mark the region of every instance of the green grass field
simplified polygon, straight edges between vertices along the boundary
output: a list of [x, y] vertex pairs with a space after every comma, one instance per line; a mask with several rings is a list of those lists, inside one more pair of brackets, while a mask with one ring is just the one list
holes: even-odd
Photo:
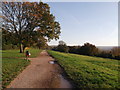
[[[19, 58], [20, 58], [23, 57], [21, 58], [25, 57], [25, 53], [19, 53], [19, 50], [2, 50], [2, 57], [5, 58], [16, 58], [14, 57]], [[31, 53], [31, 57], [30, 55], [31, 59], [33, 57], [39, 56], [38, 55], [40, 51], [39, 49], [34, 49], [32, 48], [27, 50]]]
[[120, 85], [118, 81], [118, 73], [120, 65], [118, 64], [119, 62], [118, 60], [110, 59], [106, 59], [98, 57], [94, 57], [81, 55], [73, 54], [62, 53], [53, 51], [48, 51], [48, 53], [54, 57], [64, 69], [68, 76], [73, 82], [75, 85], [75, 87], [80, 88], [120, 88]]
[[[2, 87], [5, 88], [8, 84], [9, 86], [9, 83], [23, 70], [28, 64], [29, 66], [30, 61], [25, 60], [24, 57], [25, 59], [25, 54], [23, 53], [19, 53], [19, 50], [2, 50]], [[29, 50], [31, 54], [30, 58], [31, 57], [35, 57], [39, 55], [38, 54], [42, 51], [38, 49], [34, 49], [32, 48], [30, 49]]]

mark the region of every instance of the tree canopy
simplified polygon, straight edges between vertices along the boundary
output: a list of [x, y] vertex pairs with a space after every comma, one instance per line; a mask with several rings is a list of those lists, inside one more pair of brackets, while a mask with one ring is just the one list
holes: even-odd
[[53, 50], [57, 51], [64, 52], [68, 53], [69, 52], [69, 48], [64, 41], [59, 41], [59, 42], [58, 46], [53, 48]]
[[93, 56], [98, 54], [98, 48], [96, 48], [96, 46], [89, 43], [85, 43], [84, 45], [80, 47], [79, 53], [84, 55], [88, 55]]
[[[42, 2], [36, 3], [38, 2], [2, 2], [2, 9], [3, 17], [2, 15], [3, 21], [3, 27], [2, 27], [5, 31], [6, 29], [8, 33], [11, 33], [15, 36], [16, 41], [15, 41], [18, 45], [19, 43], [20, 51], [21, 52], [23, 52], [23, 49], [27, 46], [38, 45], [42, 42], [44, 41], [44, 43], [51, 40], [52, 39], [58, 39], [60, 34], [60, 24], [56, 21], [55, 20], [55, 16], [52, 16], [54, 15], [50, 13], [50, 8], [48, 4]], [[9, 38], [9, 34], [8, 35]]]

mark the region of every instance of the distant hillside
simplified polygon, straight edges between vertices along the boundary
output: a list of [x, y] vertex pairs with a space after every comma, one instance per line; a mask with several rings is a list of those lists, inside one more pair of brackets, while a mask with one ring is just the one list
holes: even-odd
[[118, 47], [116, 46], [95, 46], [98, 48], [102, 50], [110, 50], [115, 47]]

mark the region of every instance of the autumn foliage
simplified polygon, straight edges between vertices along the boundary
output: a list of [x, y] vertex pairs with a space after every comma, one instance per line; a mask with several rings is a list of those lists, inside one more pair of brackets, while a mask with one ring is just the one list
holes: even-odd
[[[37, 3], [39, 2], [2, 2], [2, 9], [3, 17], [2, 15], [3, 21], [3, 25], [2, 30], [8, 30], [6, 31], [10, 33], [16, 38], [12, 38], [12, 40], [15, 40], [15, 44], [17, 44], [20, 48], [20, 52], [23, 52], [25, 47], [32, 46], [37, 46], [39, 47], [42, 42], [42, 45], [47, 45], [43, 43], [47, 43], [45, 42], [50, 41], [52, 39], [58, 39], [60, 34], [60, 24], [56, 21], [55, 20], [55, 16], [52, 16], [54, 15], [50, 13], [50, 8], [48, 4], [41, 2]], [[6, 41], [3, 41], [3, 46], [6, 45]], [[6, 33], [5, 33], [3, 33], [3, 37], [4, 35], [6, 36]], [[13, 44], [12, 42], [9, 44]], [[8, 38], [9, 36], [9, 35], [7, 36]]]

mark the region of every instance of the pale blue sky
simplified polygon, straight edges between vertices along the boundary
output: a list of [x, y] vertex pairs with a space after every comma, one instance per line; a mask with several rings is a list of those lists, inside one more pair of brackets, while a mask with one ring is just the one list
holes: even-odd
[[[87, 42], [91, 43], [97, 46], [117, 46], [118, 44], [118, 3], [116, 2], [48, 2], [51, 12], [56, 18], [56, 20], [60, 23], [61, 27], [61, 32], [60, 39], [56, 41], [54, 40], [53, 40], [47, 44], [52, 45], [57, 45], [58, 43], [58, 41], [62, 40], [66, 42], [68, 46], [69, 45], [82, 45]], [[34, 1], [40, 1], [38, 0], [31, 0]]]
[[68, 45], [82, 45], [86, 42], [88, 42], [94, 44], [98, 46], [117, 46], [118, 44], [118, 3], [116, 2], [79, 2], [51, 2], [47, 3], [50, 5], [51, 9], [51, 13], [53, 13], [56, 18], [56, 19], [61, 25], [61, 34], [60, 39], [57, 41], [54, 40], [47, 44], [52, 45], [57, 45], [59, 40], [61, 40], [65, 41], [67, 44]]

